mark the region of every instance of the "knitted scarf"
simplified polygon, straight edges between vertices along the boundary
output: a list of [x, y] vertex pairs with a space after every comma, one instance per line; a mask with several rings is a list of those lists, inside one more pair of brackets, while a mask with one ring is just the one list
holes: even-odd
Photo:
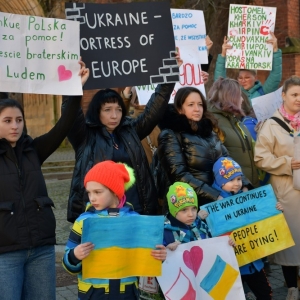
[[280, 114], [290, 123], [291, 127], [297, 131], [299, 131], [300, 129], [300, 112], [299, 112], [294, 115], [289, 114], [284, 108], [284, 107], [283, 103], [279, 109]]

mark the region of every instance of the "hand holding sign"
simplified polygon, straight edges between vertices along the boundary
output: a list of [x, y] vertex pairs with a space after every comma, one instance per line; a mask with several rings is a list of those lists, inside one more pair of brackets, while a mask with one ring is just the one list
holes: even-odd
[[82, 60], [80, 56], [80, 60], [79, 63], [81, 67], [78, 75], [81, 76], [81, 82], [83, 87], [85, 83], [89, 77], [90, 73], [90, 71], [87, 67], [86, 69], [85, 63]]
[[273, 46], [273, 51], [276, 52], [277, 52], [278, 48], [277, 39], [273, 32], [270, 32], [271, 38], [266, 41], [266, 43], [274, 45]]
[[226, 53], [228, 49], [232, 49], [232, 45], [227, 42], [229, 42], [229, 38], [228, 40], [226, 36], [225, 35], [222, 46], [222, 51], [221, 56], [224, 57], [226, 56]]

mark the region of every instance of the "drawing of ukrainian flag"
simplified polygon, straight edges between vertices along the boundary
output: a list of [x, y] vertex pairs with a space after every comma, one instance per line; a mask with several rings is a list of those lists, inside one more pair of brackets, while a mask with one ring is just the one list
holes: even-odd
[[200, 283], [200, 287], [204, 289], [214, 300], [222, 300], [226, 299], [226, 296], [232, 287], [238, 276], [239, 272], [230, 265], [225, 262], [218, 254], [212, 267], [208, 273]]
[[83, 268], [83, 278], [98, 278], [115, 279], [133, 276], [160, 276], [162, 271], [162, 262], [156, 259], [151, 256], [151, 250], [155, 249], [155, 245], [162, 244], [163, 236], [163, 228], [164, 220], [163, 216], [143, 216], [138, 215], [131, 216], [96, 218], [89, 218], [84, 221], [83, 225], [82, 242], [91, 242], [95, 245], [89, 256], [82, 261]]

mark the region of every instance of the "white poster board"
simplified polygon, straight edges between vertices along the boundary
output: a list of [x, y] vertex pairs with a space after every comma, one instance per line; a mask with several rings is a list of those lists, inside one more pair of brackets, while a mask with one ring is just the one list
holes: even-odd
[[181, 48], [188, 46], [189, 48], [194, 47], [198, 51], [199, 55], [199, 64], [208, 64], [208, 57], [206, 43], [205, 44], [206, 32], [205, 22], [204, 18], [203, 11], [198, 10], [176, 9], [171, 9], [171, 14], [174, 33], [175, 43], [177, 47]]
[[258, 97], [252, 99], [252, 106], [256, 115], [257, 120], [260, 122], [272, 117], [275, 112], [282, 104], [282, 87], [279, 88], [279, 89], [274, 92]]
[[0, 91], [6, 92], [48, 94], [67, 95], [82, 95], [81, 77], [77, 75], [81, 67], [78, 63], [80, 57], [79, 40], [79, 22], [69, 21], [63, 19], [45, 18], [33, 16], [28, 16], [4, 13], [0, 12], [1, 47], [0, 54]]
[[230, 4], [229, 13], [228, 34], [229, 42], [234, 48], [227, 50], [226, 57], [226, 68], [246, 69], [265, 70], [272, 70], [273, 46], [265, 42], [271, 37], [270, 31], [274, 32], [276, 15], [276, 7], [269, 7], [242, 5]]
[[[180, 50], [180, 55], [183, 60], [183, 64], [180, 68], [180, 80], [177, 84], [176, 82], [173, 93], [171, 95], [169, 103], [174, 103], [174, 98], [178, 89], [184, 87], [194, 87], [201, 91], [205, 98], [206, 95], [204, 83], [201, 74], [201, 66], [198, 61], [197, 49], [183, 46]], [[137, 95], [139, 100], [139, 104], [142, 105], [148, 104], [147, 103], [155, 89], [157, 85], [147, 85], [143, 86], [136, 86]]]
[[162, 276], [157, 277], [158, 281], [166, 299], [171, 300], [177, 299], [226, 300], [237, 299], [241, 300], [245, 298], [237, 262], [234, 252], [233, 247], [229, 246], [228, 242], [229, 236], [206, 239], [179, 245], [175, 251], [168, 251], [166, 260], [163, 264]]

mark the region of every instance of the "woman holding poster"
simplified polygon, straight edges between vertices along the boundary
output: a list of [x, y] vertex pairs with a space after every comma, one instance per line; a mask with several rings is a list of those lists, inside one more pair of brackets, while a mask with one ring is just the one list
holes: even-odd
[[[96, 163], [107, 160], [125, 163], [129, 166], [134, 169], [137, 178], [136, 182], [131, 189], [126, 192], [126, 198], [129, 199], [135, 211], [141, 214], [156, 214], [158, 206], [157, 193], [149, 166], [148, 161], [142, 146], [141, 142], [154, 128], [162, 117], [174, 88], [174, 83], [158, 85], [154, 93], [148, 103], [143, 114], [135, 119], [130, 118], [126, 116], [126, 110], [121, 96], [115, 90], [107, 89], [98, 91], [93, 97], [89, 105], [86, 115], [80, 110], [73, 127], [69, 133], [68, 138], [74, 148], [76, 155], [76, 161], [71, 186], [68, 205], [68, 221], [73, 222], [81, 213], [85, 211], [85, 206], [88, 201], [88, 197], [83, 186], [83, 180], [85, 175]], [[182, 63], [178, 53], [176, 57], [178, 64]], [[64, 101], [61, 109], [65, 110]]]
[[[33, 139], [24, 132], [25, 122], [23, 109], [17, 101], [10, 99], [0, 99], [0, 189], [1, 193], [0, 202], [0, 299], [49, 300], [54, 300], [56, 291], [55, 260], [55, 218], [52, 210], [53, 202], [48, 196], [45, 181], [41, 169], [43, 163], [60, 145], [74, 122], [80, 105], [81, 96], [76, 96], [73, 101], [69, 101], [66, 105], [67, 113], [62, 115], [59, 121], [48, 133]], [[80, 74], [83, 85], [89, 76], [89, 70], [85, 68], [85, 64], [80, 62], [81, 66]]]
[[198, 206], [203, 205], [214, 201], [218, 199], [220, 192], [211, 187], [214, 179], [213, 172], [213, 164], [220, 156], [228, 156], [228, 152], [218, 137], [214, 130], [219, 131], [215, 118], [208, 112], [205, 98], [199, 90], [193, 87], [185, 87], [178, 90], [174, 99], [174, 105], [170, 104], [166, 111], [163, 119], [159, 125], [162, 131], [158, 139], [158, 156], [164, 170], [171, 184], [178, 181], [187, 183], [192, 186], [196, 193], [198, 198]]
[[[277, 39], [272, 31], [270, 34], [270, 38], [265, 42], [273, 46], [273, 54], [272, 69], [264, 84], [257, 80], [257, 71], [253, 69], [240, 69], [238, 75], [237, 79], [240, 85], [243, 92], [251, 101], [252, 99], [275, 91], [278, 87], [282, 77], [282, 51], [278, 48]], [[226, 77], [226, 70], [225, 66], [226, 58], [226, 53], [228, 49], [232, 49], [232, 46], [227, 37], [225, 35], [222, 47], [222, 52], [218, 55], [214, 75], [214, 81], [221, 77]]]
[[287, 300], [298, 299], [299, 293], [297, 286], [297, 268], [300, 264], [300, 220], [299, 216], [300, 208], [300, 191], [293, 188], [293, 170], [300, 170], [300, 161], [294, 160], [294, 136], [298, 135], [300, 131], [300, 77], [292, 76], [284, 82], [282, 92], [283, 105], [275, 112], [272, 118], [268, 119], [263, 125], [258, 134], [255, 149], [255, 160], [257, 167], [271, 174], [270, 180], [278, 201], [282, 204], [284, 210], [284, 214], [296, 245], [274, 254], [274, 262], [282, 266], [283, 273], [288, 289], [288, 293]]

